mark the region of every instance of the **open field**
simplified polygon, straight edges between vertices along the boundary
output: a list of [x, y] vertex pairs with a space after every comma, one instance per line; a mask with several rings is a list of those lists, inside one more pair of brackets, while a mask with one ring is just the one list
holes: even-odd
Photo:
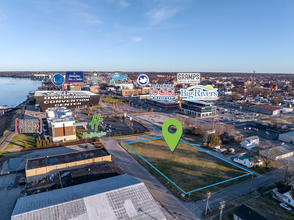
[[[183, 190], [187, 192], [194, 190], [213, 184], [246, 174], [247, 172], [236, 167], [222, 160], [208, 154], [183, 142], [180, 142], [176, 150], [172, 153], [167, 146], [164, 139], [158, 139], [137, 143], [129, 144], [129, 146], [166, 176]], [[145, 167], [175, 194], [178, 195], [182, 193], [178, 188], [171, 183], [147, 163], [126, 146], [123, 143], [123, 147], [131, 154]], [[197, 199], [205, 195], [206, 191], [215, 192], [227, 187], [243, 181], [251, 177], [246, 176], [238, 179], [220, 184], [206, 189], [191, 193], [190, 199]]]
[[110, 103], [117, 103], [126, 102], [124, 100], [113, 98], [104, 98], [103, 100]]
[[35, 141], [34, 137], [28, 135], [22, 134], [16, 134], [12, 139], [8, 145], [3, 149], [2, 153], [8, 153], [21, 151], [24, 147], [24, 141], [26, 141], [29, 147], [35, 146]]
[[19, 108], [18, 110], [14, 110], [10, 112], [5, 113], [5, 114], [0, 116], [0, 145], [4, 140], [11, 132], [15, 130], [15, 119], [16, 119], [18, 115], [21, 111]]

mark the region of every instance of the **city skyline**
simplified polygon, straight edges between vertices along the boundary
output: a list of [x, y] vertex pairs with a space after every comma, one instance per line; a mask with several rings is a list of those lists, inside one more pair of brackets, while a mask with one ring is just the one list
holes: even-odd
[[20, 0], [12, 2], [0, 2], [0, 31], [2, 38], [1, 45], [2, 49], [0, 71], [65, 71], [69, 70], [100, 71], [173, 72], [227, 72], [252, 73], [254, 69], [258, 73], [294, 73], [292, 52], [294, 48], [292, 41], [294, 32], [289, 21], [293, 20], [294, 3], [290, 1], [277, 2], [273, 1], [249, 1], [243, 2], [227, 1], [157, 0], [150, 1], [112, 0], [83, 2], [78, 0], [47, 1]]

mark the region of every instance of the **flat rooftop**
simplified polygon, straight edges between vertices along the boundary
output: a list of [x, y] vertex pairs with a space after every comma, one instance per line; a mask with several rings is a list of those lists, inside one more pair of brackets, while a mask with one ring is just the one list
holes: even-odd
[[286, 107], [277, 106], [271, 105], [254, 105], [256, 106], [251, 106], [251, 108], [254, 108], [259, 109], [272, 111], [279, 110], [286, 108]]
[[81, 151], [67, 154], [56, 155], [44, 157], [39, 158], [29, 159], [27, 161], [26, 169], [28, 170], [38, 168], [56, 165], [66, 163], [84, 160], [89, 159], [106, 156], [110, 154], [103, 148], [102, 149], [98, 149], [85, 151]]
[[213, 104], [211, 103], [197, 100], [183, 100], [186, 102], [194, 103], [198, 104], [211, 105]]
[[81, 96], [88, 96], [97, 95], [95, 96], [100, 95], [89, 91], [44, 91], [36, 90], [34, 94], [34, 96], [78, 96], [76, 95]]

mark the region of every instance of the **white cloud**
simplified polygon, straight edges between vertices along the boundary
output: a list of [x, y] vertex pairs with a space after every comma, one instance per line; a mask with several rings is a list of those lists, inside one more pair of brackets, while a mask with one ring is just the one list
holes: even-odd
[[138, 42], [143, 40], [143, 38], [141, 37], [130, 37], [132, 38], [132, 42]]
[[162, 21], [170, 18], [176, 14], [179, 10], [178, 8], [165, 6], [165, 7], [156, 8], [146, 13], [146, 17], [149, 18], [152, 24], [156, 24]]
[[127, 8], [126, 7], [130, 6], [130, 3], [129, 3], [124, 0], [118, 0], [118, 4], [123, 8]]

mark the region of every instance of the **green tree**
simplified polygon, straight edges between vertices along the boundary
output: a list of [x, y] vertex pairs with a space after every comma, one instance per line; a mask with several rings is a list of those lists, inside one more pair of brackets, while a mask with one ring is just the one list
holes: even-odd
[[127, 134], [125, 130], [124, 133], [125, 136]]
[[26, 141], [24, 141], [24, 148], [28, 148], [28, 145]]
[[43, 146], [46, 146], [46, 142], [47, 141], [43, 140]]
[[48, 146], [50, 143], [49, 138], [47, 138], [46, 143]]
[[140, 131], [141, 134], [143, 132], [141, 128]]
[[129, 131], [129, 135], [130, 134], [133, 132]]
[[113, 133], [113, 136], [116, 136], [116, 133]]
[[0, 152], [0, 158], [2, 156], [2, 152]]
[[37, 148], [41, 146], [40, 145], [39, 141], [36, 141], [36, 146]]
[[139, 131], [135, 130], [135, 134], [139, 133], [137, 132]]
[[121, 136], [121, 132], [119, 132], [119, 136]]

